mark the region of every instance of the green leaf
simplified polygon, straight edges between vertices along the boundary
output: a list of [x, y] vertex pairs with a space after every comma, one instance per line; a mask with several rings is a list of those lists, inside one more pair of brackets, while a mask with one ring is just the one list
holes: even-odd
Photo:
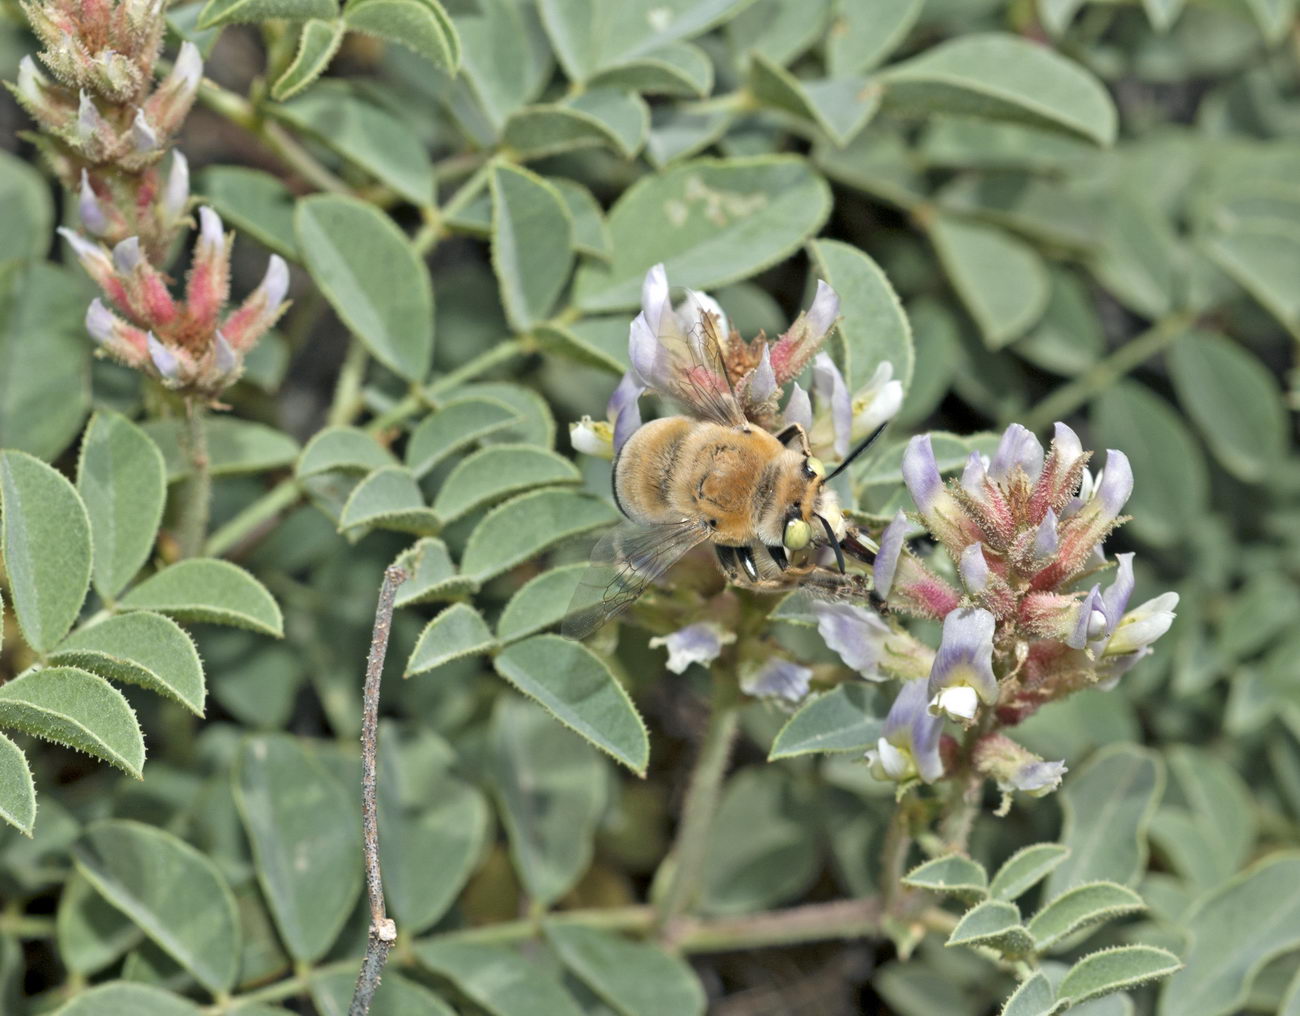
[[1280, 42], [1285, 36], [1291, 25], [1295, 15], [1294, 3], [1290, 0], [1245, 0], [1267, 41], [1273, 44]]
[[752, 52], [760, 53], [775, 63], [786, 66], [824, 37], [828, 27], [835, 29], [842, 27], [843, 19], [826, 24], [832, 12], [833, 0], [814, 0], [810, 3], [796, 5], [780, 0], [759, 0], [749, 4], [725, 25], [725, 33], [738, 65], [743, 66], [743, 57]]
[[1223, 336], [1194, 330], [1179, 337], [1169, 353], [1169, 366], [1178, 398], [1217, 460], [1233, 475], [1246, 482], [1257, 483], [1265, 479], [1285, 454], [1288, 431], [1288, 418], [1276, 376], [1255, 357]]
[[1128, 456], [1135, 479], [1134, 492], [1125, 509], [1134, 516], [1127, 529], [1147, 542], [1163, 548], [1178, 543], [1204, 513], [1209, 495], [1209, 476], [1202, 452], [1178, 413], [1164, 400], [1145, 386], [1132, 381], [1121, 381], [1105, 389], [1091, 405], [1090, 416], [1096, 446], [1118, 448]]
[[115, 962], [142, 942], [143, 934], [138, 926], [101, 896], [84, 876], [74, 870], [65, 884], [59, 900], [56, 924], [60, 958], [71, 971], [87, 976], [96, 973]]
[[880, 105], [881, 89], [864, 78], [850, 78], [821, 81], [806, 81], [798, 79], [789, 71], [759, 52], [750, 56], [748, 89], [757, 103], [792, 115], [816, 126], [838, 146], [843, 147], [865, 126]]
[[[310, 135], [414, 204], [428, 206], [434, 198], [434, 182], [430, 158], [410, 123], [339, 79], [329, 79], [282, 106], [267, 110], [301, 131]], [[308, 267], [311, 263], [310, 252], [306, 250]]]
[[119, 981], [95, 986], [77, 995], [54, 1012], [54, 1016], [139, 1016], [146, 1013], [150, 1016], [201, 1016], [202, 1010], [189, 1000], [158, 987], [146, 984]]
[[419, 541], [399, 559], [411, 576], [397, 590], [396, 606], [402, 607], [421, 603], [443, 601], [455, 598], [474, 589], [477, 585], [471, 580], [457, 574], [444, 543], [436, 538], [426, 538]]
[[1185, 0], [1143, 0], [1143, 6], [1152, 25], [1159, 32], [1167, 31], [1177, 19], [1185, 4]]
[[316, 18], [330, 19], [338, 14], [337, 0], [209, 0], [198, 18], [198, 28], [205, 29], [232, 23], [253, 23], [276, 19], [295, 20], [300, 21]]
[[434, 512], [425, 505], [424, 498], [413, 474], [403, 466], [391, 465], [370, 473], [354, 488], [343, 507], [338, 526], [340, 531], [366, 526], [422, 535], [437, 532], [440, 524]]
[[827, 183], [800, 158], [785, 155], [724, 160], [701, 160], [680, 164], [660, 174], [644, 177], [624, 192], [607, 217], [614, 253], [609, 266], [587, 263], [578, 269], [574, 290], [575, 302], [585, 311], [613, 311], [637, 306], [645, 272], [662, 261], [671, 282], [699, 288], [716, 286], [747, 277], [787, 257], [821, 227], [831, 206]]
[[1167, 215], [1145, 195], [1141, 196], [1123, 190], [1109, 195], [1100, 210], [1097, 245], [1088, 261], [1090, 269], [1120, 303], [1146, 317], [1159, 318], [1170, 312], [1181, 297], [1184, 253]]
[[492, 166], [490, 183], [493, 205], [492, 243], [492, 263], [500, 285], [502, 301], [509, 321], [516, 330], [525, 331], [548, 316], [568, 279], [574, 256], [572, 233], [573, 223], [566, 204], [559, 192], [544, 179], [522, 168], [502, 163]]
[[[278, 468], [292, 463], [300, 453], [296, 441], [282, 431], [260, 423], [228, 417], [214, 417], [206, 421], [210, 473], [215, 476], [260, 472]], [[184, 443], [185, 421], [175, 418], [148, 420], [141, 428], [163, 453], [169, 483], [185, 478], [192, 469]]]
[[1046, 977], [1040, 971], [1023, 982], [1006, 1002], [1000, 1012], [1000, 1016], [1052, 1016], [1056, 1009], [1056, 1000], [1055, 993]]
[[1135, 883], [1146, 865], [1146, 830], [1164, 785], [1164, 770], [1159, 757], [1149, 750], [1134, 745], [1118, 744], [1105, 747], [1092, 756], [1086, 764], [1070, 775], [1059, 794], [1064, 818], [1060, 842], [1072, 851], [1049, 876], [1045, 892], [1050, 899], [1075, 885], [1104, 879], [1128, 886]]
[[1072, 888], [1053, 899], [1039, 910], [1029, 922], [1028, 929], [1035, 942], [1036, 949], [1041, 952], [1048, 950], [1079, 929], [1088, 925], [1143, 911], [1147, 908], [1141, 897], [1132, 890], [1110, 882], [1094, 882]]
[[170, 618], [145, 611], [108, 617], [94, 625], [77, 629], [50, 654], [51, 662], [78, 666], [114, 680], [140, 685], [180, 703], [198, 716], [203, 716], [206, 690], [201, 660], [190, 636]]
[[989, 33], [967, 34], [929, 48], [917, 56], [887, 68], [878, 78], [886, 85], [885, 104], [929, 116], [938, 113], [1026, 123], [1075, 135], [1106, 147], [1115, 140], [1117, 115], [1104, 85], [1085, 69], [1045, 47], [1012, 35]]
[[272, 98], [278, 101], [286, 101], [310, 86], [326, 70], [339, 48], [347, 29], [346, 23], [340, 19], [330, 20], [311, 19], [304, 24], [299, 37], [298, 48], [293, 60], [272, 86], [271, 92]]
[[574, 598], [582, 578], [590, 566], [584, 562], [546, 570], [531, 579], [514, 594], [505, 606], [497, 623], [497, 636], [501, 643], [506, 644], [536, 633], [558, 623], [571, 612], [588, 604], [586, 600], [575, 602]]
[[[1251, 792], [1233, 767], [1223, 760], [1203, 751], [1184, 746], [1172, 746], [1164, 753], [1174, 779], [1171, 791], [1177, 789], [1177, 798], [1171, 793], [1166, 797], [1182, 801], [1185, 807], [1178, 807], [1167, 801], [1155, 815], [1151, 832], [1153, 840], [1180, 873], [1201, 890], [1215, 888], [1238, 871], [1248, 858], [1255, 839], [1257, 821]], [[1292, 650], [1284, 644], [1277, 650], [1291, 660]], [[1288, 617], [1294, 617], [1295, 602], [1292, 596]], [[1286, 595], [1276, 594], [1281, 603], [1289, 602]], [[1170, 821], [1176, 814], [1178, 821]]]
[[434, 939], [416, 943], [413, 950], [421, 964], [452, 982], [465, 996], [492, 1016], [582, 1016], [583, 1011], [554, 977], [514, 950], [500, 946]]
[[5, 251], [5, 258], [42, 259], [48, 251], [54, 224], [50, 190], [41, 174], [34, 166], [6, 151], [0, 153], [0, 220], [6, 224], [8, 242]]
[[914, 357], [911, 327], [897, 295], [885, 274], [873, 260], [855, 247], [835, 240], [817, 240], [808, 245], [818, 273], [841, 295], [840, 316], [837, 327], [843, 351], [842, 369], [851, 395], [870, 381], [881, 362], [890, 362], [894, 375], [907, 389], [913, 376]]
[[1047, 306], [1049, 297], [1049, 278], [1044, 264], [1032, 248], [1000, 229], [939, 214], [931, 224], [929, 234], [949, 279], [977, 326], [988, 348], [996, 350], [1023, 334], [1039, 320]]
[[406, 47], [436, 67], [453, 73], [459, 65], [461, 57], [460, 41], [454, 25], [438, 0], [350, 0], [343, 15], [349, 29], [379, 37]]
[[5, 569], [19, 626], [28, 644], [40, 653], [48, 650], [66, 634], [78, 616], [88, 588], [91, 569], [91, 531], [85, 507], [71, 483], [54, 469], [25, 452], [0, 451], [0, 537]]
[[[990, 455], [997, 442], [997, 435], [974, 435], [962, 437], [944, 431], [935, 431], [931, 433], [933, 450], [940, 473], [947, 474], [957, 472], [963, 468], [971, 452], [977, 450]], [[903, 483], [901, 461], [907, 442], [903, 441], [891, 445], [869, 459], [867, 467], [854, 477], [857, 485], [899, 485]]]
[[143, 737], [133, 711], [121, 693], [100, 677], [74, 667], [52, 667], [28, 672], [0, 686], [0, 726], [14, 729], [79, 750], [110, 763], [139, 779], [145, 755]]
[[94, 548], [92, 578], [96, 589], [104, 599], [115, 597], [144, 565], [153, 547], [166, 498], [166, 471], [162, 453], [148, 436], [126, 418], [116, 413], [95, 413], [85, 429], [77, 472], [77, 489], [86, 508]]
[[591, 88], [606, 88], [643, 93], [704, 98], [711, 92], [714, 81], [714, 70], [712, 62], [706, 53], [697, 46], [683, 43], [673, 43], [625, 63], [609, 67], [593, 75], [590, 81]]
[[1055, 843], [1038, 843], [1023, 847], [1006, 860], [994, 875], [988, 887], [990, 896], [996, 899], [1011, 901], [1016, 899], [1046, 877], [1070, 855], [1070, 847]]
[[605, 146], [625, 159], [630, 159], [642, 148], [649, 130], [649, 109], [637, 94], [612, 88], [598, 88], [557, 102], [533, 105], [514, 112], [504, 126], [503, 136], [507, 146], [529, 159], [586, 147]]
[[316, 433], [303, 449], [296, 466], [296, 476], [303, 478], [335, 470], [366, 473], [396, 464], [392, 454], [366, 431], [350, 426], [329, 426]]
[[1205, 240], [1202, 246], [1209, 257], [1284, 325], [1293, 335], [1300, 334], [1300, 296], [1291, 283], [1300, 267], [1300, 242], [1291, 230], [1276, 222], [1245, 221], [1231, 230]]
[[496, 641], [478, 610], [464, 603], [456, 603], [444, 610], [424, 628], [406, 666], [405, 677], [420, 674], [457, 659], [491, 652], [496, 646]]
[[[444, 1002], [427, 988], [393, 972], [386, 971], [373, 998], [373, 1003], [369, 1011], [370, 1016], [456, 1016], [455, 1012]], [[310, 981], [312, 998], [321, 1016], [347, 1016], [356, 986], [357, 975], [351, 971], [336, 971], [328, 974], [313, 973]], [[245, 1009], [233, 1010], [233, 1016], [244, 1016]]]
[[544, 181], [556, 189], [565, 204], [573, 223], [573, 247], [578, 253], [607, 261], [611, 256], [611, 242], [605, 222], [603, 210], [591, 191], [577, 182], [561, 177], [547, 177]]
[[924, 0], [877, 0], [871, 3], [841, 3], [837, 5], [835, 19], [826, 37], [825, 51], [829, 70], [833, 77], [845, 77], [862, 74], [875, 68], [904, 41], [921, 12]]
[[456, 465], [443, 482], [432, 507], [434, 512], [444, 524], [513, 493], [530, 488], [561, 484], [577, 484], [582, 476], [572, 462], [551, 451], [531, 445], [491, 445], [472, 454]]
[[428, 270], [393, 221], [369, 204], [353, 198], [321, 194], [300, 200], [295, 211], [295, 231], [309, 272], [339, 316], [381, 363], [408, 380], [419, 381], [429, 372], [433, 349], [433, 296]]
[[707, 998], [690, 964], [652, 944], [630, 941], [614, 933], [549, 919], [543, 925], [546, 938], [567, 968], [621, 1016], [704, 1016]]
[[552, 716], [639, 775], [644, 776], [649, 756], [649, 742], [645, 725], [624, 688], [602, 660], [580, 643], [554, 635], [539, 635], [506, 648], [495, 658], [494, 665], [499, 673], [521, 691], [541, 704]]
[[126, 609], [155, 611], [184, 620], [236, 626], [276, 637], [283, 636], [283, 621], [279, 606], [261, 583], [243, 568], [226, 561], [211, 559], [193, 559], [178, 562], [158, 572], [129, 591], [119, 604]]
[[379, 824], [382, 868], [389, 907], [399, 926], [414, 934], [435, 924], [452, 905], [481, 858], [491, 822], [488, 805], [480, 791], [445, 774], [437, 779], [437, 795], [431, 806], [405, 812], [396, 793], [384, 794], [397, 765], [389, 765], [387, 758], [400, 765], [400, 756], [386, 754], [387, 737], [380, 742], [381, 770], [389, 775], [380, 784]]
[[783, 725], [774, 739], [767, 760], [824, 752], [858, 752], [874, 746], [879, 738], [883, 724], [882, 718], [876, 715], [870, 690], [863, 684], [843, 683], [831, 691], [807, 700]]
[[542, 490], [525, 493], [491, 510], [470, 534], [461, 562], [461, 572], [480, 583], [505, 571], [562, 541], [616, 521], [619, 515], [606, 502], [563, 490]]
[[516, 420], [508, 427], [482, 437], [483, 443], [526, 443], [551, 448], [555, 447], [556, 424], [548, 403], [535, 391], [517, 384], [508, 382], [479, 382], [458, 387], [452, 397], [483, 397], [507, 404], [516, 414]]
[[159, 948], [193, 975], [198, 982], [213, 993], [228, 992], [236, 981], [240, 956], [240, 933], [234, 899], [226, 882], [210, 859], [171, 833], [133, 821], [113, 820], [91, 825], [72, 849], [77, 868], [108, 901], [132, 919]]
[[1057, 988], [1058, 999], [1069, 1002], [1071, 1008], [1088, 1000], [1167, 976], [1179, 970], [1182, 965], [1175, 955], [1163, 949], [1142, 945], [1129, 945], [1103, 950], [1086, 956], [1071, 968]]
[[[22, 450], [46, 459], [55, 459], [76, 436], [90, 407], [90, 343], [85, 333], [84, 314], [88, 293], [83, 283], [68, 270], [51, 264], [12, 260], [0, 262], [0, 447]], [[42, 336], [39, 342], [31, 340], [34, 335]]]
[[293, 226], [294, 197], [282, 181], [272, 174], [246, 167], [217, 165], [206, 167], [200, 176], [198, 190], [214, 208], [240, 232], [249, 235], [273, 251], [294, 262], [301, 262]]
[[1011, 956], [1032, 954], [1035, 942], [1021, 923], [1018, 908], [1012, 903], [996, 900], [985, 900], [972, 908], [963, 916], [945, 943], [948, 946], [985, 946]]
[[405, 454], [406, 464], [418, 478], [423, 478], [441, 461], [470, 444], [519, 422], [520, 416], [512, 407], [497, 399], [482, 397], [467, 397], [450, 401], [425, 418], [416, 426], [407, 443]]
[[817, 832], [818, 820], [814, 802], [780, 767], [757, 765], [740, 770], [727, 783], [715, 815], [712, 834], [705, 853], [699, 907], [707, 913], [722, 914], [754, 913], [797, 898], [804, 893], [822, 868]]
[[513, 695], [501, 695], [497, 700], [489, 726], [490, 778], [508, 839], [512, 861], [529, 896], [545, 907], [567, 893], [591, 864], [594, 834], [606, 801], [607, 769], [597, 750], [556, 723], [543, 709]]
[[719, 140], [733, 121], [733, 114], [723, 111], [697, 113], [681, 108], [663, 105], [652, 108], [652, 127], [646, 145], [646, 157], [655, 168], [661, 169], [676, 161], [696, 155]]
[[34, 781], [24, 753], [8, 738], [0, 734], [0, 818], [21, 831], [26, 837], [32, 835], [36, 814], [36, 803]]
[[1062, 375], [1073, 376], [1081, 373], [1100, 359], [1106, 348], [1105, 336], [1091, 295], [1075, 275], [1059, 269], [1049, 271], [1051, 287], [1048, 304], [1037, 326], [1013, 345], [1015, 352], [1036, 366]]
[[323, 957], [338, 936], [362, 888], [361, 838], [356, 821], [340, 821], [341, 817], [356, 813], [354, 798], [316, 758], [306, 752], [298, 740], [288, 735], [273, 734], [248, 738], [241, 751], [235, 781], [236, 801], [252, 850], [258, 880], [286, 948], [299, 961], [313, 962]]
[[[968, 903], [975, 903], [988, 896], [988, 876], [982, 865], [967, 857], [952, 853], [923, 863], [903, 876], [903, 884], [917, 888], [953, 895]], [[1014, 923], [1019, 923], [1018, 911]]]

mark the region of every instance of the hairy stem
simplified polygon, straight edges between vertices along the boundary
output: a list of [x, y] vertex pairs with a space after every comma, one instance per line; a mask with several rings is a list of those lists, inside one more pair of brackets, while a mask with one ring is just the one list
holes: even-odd
[[1042, 430], [1056, 420], [1062, 420], [1083, 406], [1094, 397], [1162, 350], [1187, 329], [1192, 319], [1184, 313], [1175, 313], [1164, 318], [1147, 330], [1117, 349], [1077, 379], [1058, 388], [1025, 417], [1024, 425], [1032, 431]]
[[206, 426], [206, 408], [200, 399], [192, 397], [186, 400], [185, 413], [184, 450], [191, 468], [183, 489], [178, 528], [178, 540], [182, 557], [189, 558], [202, 554], [210, 516], [211, 498], [211, 478]]
[[326, 423], [331, 426], [339, 426], [351, 423], [362, 407], [361, 390], [369, 360], [365, 345], [353, 335], [349, 343], [348, 349], [337, 379]]
[[898, 899], [902, 879], [907, 870], [907, 861], [912, 842], [910, 823], [905, 801], [900, 801], [896, 806], [887, 830], [882, 850], [882, 858], [881, 891], [887, 907], [892, 906]]
[[366, 950], [348, 1016], [367, 1016], [391, 947], [397, 935], [396, 925], [386, 914], [379, 851], [379, 837], [377, 823], [377, 739], [378, 709], [382, 672], [388, 644], [397, 589], [409, 576], [400, 566], [392, 565], [385, 572], [379, 596], [367, 662], [363, 698], [362, 749], [362, 810], [366, 883], [371, 915], [371, 923]]
[[723, 779], [739, 727], [739, 702], [729, 682], [730, 676], [714, 671], [714, 697], [710, 718], [689, 783], [675, 842], [666, 862], [669, 866], [667, 886], [658, 902], [659, 926], [664, 929], [691, 906], [699, 890], [708, 843], [717, 809]]

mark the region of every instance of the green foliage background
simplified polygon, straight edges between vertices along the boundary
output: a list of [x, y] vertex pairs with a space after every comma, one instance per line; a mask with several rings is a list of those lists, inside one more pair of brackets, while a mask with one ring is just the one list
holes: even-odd
[[[294, 309], [256, 352], [211, 428], [216, 510], [204, 561], [171, 564], [176, 494], [187, 470], [175, 406], [129, 371], [93, 358], [81, 319], [92, 288], [51, 237], [69, 203], [37, 168], [17, 106], [0, 104], [0, 472], [5, 552], [0, 765], [0, 1012], [343, 1013], [365, 941], [357, 796], [361, 674], [381, 572], [415, 542], [417, 574], [400, 592], [383, 707], [381, 829], [389, 907], [402, 933], [376, 1012], [527, 1015], [717, 1013], [991, 1014], [1016, 984], [1011, 972], [903, 921], [827, 945], [790, 935], [758, 953], [747, 916], [788, 905], [875, 897], [891, 795], [851, 753], [812, 754], [787, 731], [781, 761], [766, 761], [787, 716], [751, 702], [678, 953], [658, 948], [644, 900], [666, 851], [708, 710], [709, 674], [670, 675], [638, 624], [604, 634], [596, 654], [553, 636], [592, 532], [614, 520], [605, 463], [570, 453], [566, 422], [600, 412], [621, 371], [644, 270], [663, 260], [673, 283], [711, 290], [744, 334], [781, 332], [822, 276], [845, 298], [835, 355], [853, 390], [888, 358], [908, 393], [884, 446], [854, 473], [860, 511], [877, 520], [906, 502], [897, 462], [908, 434], [933, 429], [945, 469], [1012, 420], [1039, 432], [1066, 419], [1090, 447], [1123, 449], [1134, 464], [1133, 520], [1108, 550], [1138, 549], [1139, 601], [1169, 587], [1182, 594], [1176, 627], [1119, 687], [1054, 704], [1019, 729], [1027, 746], [1072, 768], [1060, 793], [978, 821], [971, 855], [992, 873], [1021, 846], [1057, 840], [1071, 850], [1026, 854], [1022, 889], [1010, 867], [970, 899], [1051, 898], [1082, 880], [1113, 881], [1088, 915], [1146, 911], [1082, 940], [1062, 933], [1043, 965], [1046, 1002], [1023, 988], [1006, 1012], [1048, 1013], [1067, 965], [1104, 945], [1168, 947], [1187, 967], [1168, 981], [1073, 1007], [1098, 1014], [1300, 1013], [1300, 912], [1295, 849], [1300, 821], [1300, 461], [1294, 452], [1293, 370], [1300, 329], [1300, 42], [1292, 0], [799, 0], [347, 0], [210, 0], [169, 9], [172, 31], [201, 45], [211, 80], [179, 141], [196, 168], [195, 191], [237, 229], [236, 291], [252, 286], [269, 250], [294, 264]], [[34, 47], [15, 3], [0, 22], [0, 78]], [[785, 624], [777, 637], [806, 660], [834, 660], [802, 628]], [[867, 726], [889, 703], [869, 691], [843, 702]], [[990, 943], [1002, 932], [966, 917], [957, 940]]]

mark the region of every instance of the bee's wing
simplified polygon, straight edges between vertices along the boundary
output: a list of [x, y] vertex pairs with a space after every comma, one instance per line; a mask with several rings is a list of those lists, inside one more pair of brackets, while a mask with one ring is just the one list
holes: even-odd
[[657, 338], [656, 356], [648, 380], [656, 390], [680, 403], [695, 417], [729, 426], [743, 426], [746, 422], [745, 414], [732, 389], [723, 358], [722, 343], [716, 320], [710, 312], [700, 312], [700, 326], [687, 331], [679, 328], [675, 322], [668, 325]]
[[603, 535], [592, 552], [591, 564], [578, 584], [569, 611], [562, 625], [563, 634], [574, 639], [582, 639], [635, 602], [649, 584], [661, 576], [682, 556], [707, 538], [709, 530], [702, 524], [686, 521], [670, 524], [646, 525], [625, 521]]

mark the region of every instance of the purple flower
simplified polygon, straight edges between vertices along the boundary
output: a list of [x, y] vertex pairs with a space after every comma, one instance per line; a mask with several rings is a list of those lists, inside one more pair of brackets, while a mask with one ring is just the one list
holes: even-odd
[[922, 515], [930, 513], [942, 491], [943, 485], [932, 448], [930, 434], [915, 435], [907, 445], [902, 460], [902, 472], [907, 488]]
[[939, 750], [942, 720], [930, 714], [927, 708], [928, 695], [926, 679], [918, 678], [904, 683], [888, 714], [876, 748], [868, 751], [865, 756], [876, 779], [905, 783], [915, 779], [931, 783], [943, 776], [943, 765]]
[[671, 671], [680, 675], [691, 665], [696, 663], [705, 664], [710, 663], [720, 655], [724, 646], [735, 641], [735, 634], [726, 631], [714, 622], [698, 622], [662, 637], [651, 638], [649, 646], [655, 648], [662, 646], [668, 649], [669, 656], [666, 666]]
[[1175, 619], [1179, 596], [1176, 592], [1170, 591], [1145, 602], [1122, 617], [1115, 628], [1105, 651], [1106, 656], [1122, 656], [1147, 651], [1150, 645], [1166, 633]]
[[1049, 507], [1036, 531], [1033, 546], [1034, 555], [1040, 559], [1049, 558], [1056, 554], [1059, 546], [1058, 529], [1058, 520], [1054, 511]]
[[807, 391], [795, 381], [792, 386], [792, 390], [784, 411], [783, 417], [786, 424], [800, 424], [806, 432], [811, 431], [813, 424], [811, 402]]
[[82, 168], [78, 201], [79, 216], [86, 228], [93, 234], [100, 235], [106, 234], [110, 226], [107, 216], [90, 183], [87, 171]]
[[613, 426], [612, 448], [614, 453], [619, 452], [627, 440], [642, 424], [638, 400], [645, 389], [632, 371], [625, 373], [607, 403], [607, 418]]
[[1094, 497], [1100, 507], [1103, 517], [1110, 521], [1117, 518], [1131, 495], [1133, 488], [1133, 476], [1130, 463], [1125, 454], [1115, 449], [1108, 449], [1105, 467], [1097, 480]]
[[755, 404], [764, 403], [776, 395], [778, 388], [774, 371], [771, 363], [770, 350], [764, 345], [760, 362], [750, 375], [748, 382], [748, 400]]
[[868, 680], [879, 681], [884, 679], [877, 669], [884, 651], [885, 640], [893, 631], [875, 612], [863, 607], [846, 603], [816, 601], [813, 605], [813, 612], [817, 618], [818, 630], [828, 648], [837, 653], [845, 664]]
[[741, 679], [741, 689], [748, 695], [759, 698], [774, 698], [793, 703], [801, 702], [807, 695], [812, 674], [811, 669], [780, 658], [771, 658]]
[[999, 483], [1006, 481], [1018, 465], [1032, 481], [1038, 477], [1044, 463], [1044, 452], [1041, 445], [1031, 432], [1021, 425], [1014, 422], [1005, 430], [988, 471], [990, 478]]
[[1049, 762], [1041, 760], [1032, 760], [1024, 763], [1011, 774], [1009, 779], [999, 782], [999, 789], [1008, 793], [1014, 790], [1018, 790], [1039, 798], [1055, 790], [1060, 784], [1063, 776], [1068, 770], [1063, 761]]
[[995, 704], [998, 694], [998, 684], [992, 670], [993, 639], [996, 621], [989, 611], [978, 608], [964, 608], [949, 612], [944, 619], [941, 640], [929, 678], [930, 709], [936, 714], [945, 713], [955, 720], [968, 721], [974, 718], [980, 701], [987, 705]]
[[1090, 641], [1099, 637], [1106, 629], [1106, 616], [1099, 585], [1094, 585], [1079, 606], [1078, 618], [1074, 630], [1066, 640], [1066, 644], [1072, 648], [1082, 650]]
[[1057, 457], [1059, 470], [1063, 473], [1068, 471], [1080, 457], [1084, 454], [1082, 444], [1076, 433], [1068, 425], [1057, 421], [1054, 425], [1054, 435], [1052, 445]]
[[179, 370], [180, 366], [176, 355], [160, 342], [150, 331], [147, 337], [149, 355], [156, 370], [163, 380], [167, 382], [178, 383], [180, 379]]
[[817, 417], [811, 437], [815, 448], [831, 448], [834, 458], [841, 459], [848, 453], [853, 417], [851, 399], [842, 374], [827, 353], [817, 353], [813, 361], [813, 392], [817, 399]]
[[987, 586], [989, 578], [989, 571], [982, 544], [977, 542], [969, 545], [964, 549], [959, 560], [959, 571], [964, 585], [969, 593], [976, 594], [982, 592]]
[[819, 342], [832, 327], [839, 315], [840, 307], [840, 300], [834, 289], [823, 280], [819, 279], [813, 303], [808, 310], [806, 321], [811, 337], [811, 341]]
[[873, 579], [876, 591], [882, 598], [887, 598], [890, 593], [909, 524], [905, 513], [900, 509], [883, 532], [873, 567]]
[[1122, 553], [1115, 556], [1117, 565], [1114, 577], [1111, 583], [1101, 596], [1101, 609], [1106, 618], [1104, 630], [1098, 637], [1110, 638], [1124, 613], [1135, 587], [1135, 580], [1132, 564], [1135, 555], [1131, 553]]
[[961, 486], [969, 495], [977, 500], [984, 500], [984, 485], [987, 479], [987, 473], [989, 466], [989, 459], [978, 451], [972, 451], [967, 460], [961, 479]]

